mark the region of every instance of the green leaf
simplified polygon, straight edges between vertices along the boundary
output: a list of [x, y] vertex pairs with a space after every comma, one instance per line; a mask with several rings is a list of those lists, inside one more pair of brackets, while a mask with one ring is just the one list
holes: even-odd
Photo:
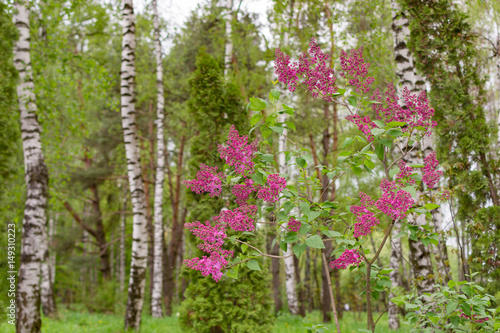
[[354, 175], [358, 176], [361, 175], [361, 174], [363, 170], [364, 169], [359, 168], [361, 167], [354, 166], [352, 167], [351, 168], [352, 172], [353, 170]]
[[256, 183], [260, 185], [264, 185], [264, 181], [263, 176], [261, 173], [254, 173], [251, 175], [251, 179]]
[[365, 159], [364, 164], [367, 167], [371, 170], [375, 168], [375, 163], [374, 163], [369, 159]]
[[286, 214], [287, 214], [293, 209], [293, 205], [292, 202], [288, 201], [286, 202], [285, 202], [283, 207], [285, 215]]
[[274, 160], [274, 155], [270, 154], [263, 154], [261, 155], [260, 156], [261, 160], [265, 161], [269, 163], [272, 163]]
[[296, 130], [296, 126], [295, 126], [294, 122], [290, 121], [285, 121], [285, 123], [287, 126], [289, 128], [294, 131]]
[[346, 89], [339, 88], [337, 91], [338, 93], [343, 95], [344, 93], [345, 95]]
[[238, 271], [233, 268], [232, 268], [227, 271], [226, 276], [230, 278], [238, 279]]
[[340, 204], [332, 202], [328, 201], [324, 201], [326, 202], [321, 203], [321, 206], [324, 208], [336, 209], [340, 206], [338, 205]]
[[424, 206], [428, 211], [429, 209], [429, 211], [437, 208], [441, 206], [433, 203], [428, 203]]
[[261, 113], [257, 113], [253, 115], [250, 121], [250, 124], [252, 127], [259, 122], [262, 118], [262, 114]]
[[376, 128], [372, 128], [371, 131], [372, 134], [376, 136], [381, 134], [385, 132], [385, 129]]
[[272, 89], [269, 94], [269, 98], [272, 102], [273, 98], [275, 101], [279, 100], [281, 94], [280, 91], [273, 89]]
[[451, 280], [447, 282], [448, 286], [448, 287], [453, 288], [456, 286], [456, 282], [452, 280]]
[[257, 260], [253, 259], [252, 259], [248, 261], [247, 261], [246, 265], [249, 269], [254, 270], [260, 271], [261, 269]]
[[267, 126], [262, 126], [260, 127], [261, 133], [264, 139], [266, 139], [271, 135], [273, 131]]
[[310, 212], [310, 208], [309, 204], [303, 201], [299, 201], [298, 204], [303, 214], [307, 216]]
[[295, 254], [297, 258], [300, 258], [301, 254], [304, 252], [307, 247], [306, 244], [295, 244], [292, 248], [293, 253]]
[[317, 211], [311, 211], [308, 215], [307, 213], [308, 221], [311, 222], [315, 220], [315, 219], [321, 215], [321, 212]]
[[464, 313], [468, 316], [471, 317], [471, 306], [469, 304], [463, 303], [462, 305], [461, 303], [461, 308]]
[[312, 226], [308, 224], [302, 224], [300, 230], [299, 229], [299, 234], [303, 236], [305, 235], [311, 230]]
[[472, 297], [472, 288], [471, 290], [470, 286], [466, 285], [462, 285], [462, 287], [461, 288], [464, 293], [465, 294], [470, 297]]
[[453, 326], [458, 327], [460, 322], [460, 318], [457, 316], [454, 316], [450, 317], [450, 320]]
[[387, 130], [388, 129], [395, 127], [400, 127], [406, 125], [406, 123], [405, 122], [393, 121], [391, 122], [389, 122], [386, 126]]
[[355, 108], [357, 108], [357, 101], [356, 97], [351, 95], [352, 96], [349, 96], [347, 100], [349, 104]]
[[275, 132], [281, 135], [283, 134], [284, 130], [284, 128], [280, 126], [269, 126], [270, 129]]
[[377, 284], [380, 286], [390, 288], [392, 287], [392, 284], [390, 280], [386, 279], [381, 279], [377, 281]]
[[280, 248], [285, 252], [287, 252], [288, 248], [288, 243], [287, 243], [283, 241], [281, 241], [280, 244]]
[[387, 130], [387, 134], [391, 136], [398, 137], [403, 135], [403, 133], [400, 129], [394, 128]]
[[259, 98], [258, 99], [254, 98], [250, 98], [250, 109], [256, 111], [260, 111], [264, 110], [267, 106], [267, 103], [263, 100]]
[[344, 149], [344, 148], [352, 143], [354, 139], [351, 137], [347, 137], [349, 138], [346, 138], [342, 145], [342, 148], [340, 149]]
[[245, 253], [247, 251], [248, 247], [248, 245], [246, 244], [242, 244], [241, 247], [242, 252]]
[[393, 236], [393, 240], [396, 239], [400, 238], [401, 237], [406, 235], [406, 233], [407, 232], [403, 231], [399, 233], [394, 237]]
[[446, 307], [446, 315], [448, 315], [450, 314], [457, 309], [458, 305], [458, 302], [455, 301], [450, 301]]
[[379, 138], [378, 141], [378, 142], [382, 144], [388, 148], [390, 149], [392, 146], [392, 140]]
[[383, 122], [379, 120], [374, 120], [373, 122], [375, 123], [377, 127], [383, 129], [385, 126], [384, 122]]
[[324, 249], [325, 247], [323, 242], [320, 236], [318, 235], [314, 235], [306, 239], [306, 242], [305, 242], [308, 247], [315, 248]]
[[416, 196], [416, 190], [414, 186], [407, 186], [403, 188], [403, 190], [411, 194], [413, 198], [416, 198], [417, 194]]
[[384, 146], [382, 144], [378, 144], [375, 148], [375, 153], [380, 160], [383, 161], [384, 157]]
[[299, 239], [296, 232], [290, 232], [285, 236], [284, 241], [287, 243], [294, 243], [298, 241]]
[[404, 296], [400, 296], [392, 298], [389, 300], [398, 306], [401, 306], [405, 304]]
[[302, 168], [306, 168], [307, 164], [307, 162], [301, 157], [296, 157], [296, 161], [297, 165], [298, 165]]

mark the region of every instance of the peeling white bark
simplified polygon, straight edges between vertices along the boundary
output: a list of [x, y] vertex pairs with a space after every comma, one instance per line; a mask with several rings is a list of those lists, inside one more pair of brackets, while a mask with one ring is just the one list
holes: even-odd
[[[393, 271], [389, 275], [390, 280], [392, 284], [392, 287], [389, 293], [389, 300], [397, 295], [392, 292], [396, 287], [402, 287], [401, 283], [400, 270], [400, 264], [402, 256], [402, 247], [401, 238], [394, 238], [401, 230], [401, 220], [396, 220], [394, 224], [393, 228], [391, 232], [391, 248], [390, 267]], [[388, 317], [389, 327], [394, 330], [398, 329], [400, 326], [398, 315], [398, 308], [395, 306], [393, 306], [388, 309]]]
[[154, 31], [154, 40], [156, 63], [157, 85], [157, 159], [154, 202], [154, 242], [153, 265], [153, 281], [151, 301], [151, 306], [152, 316], [158, 318], [163, 317], [162, 304], [163, 274], [163, 213], [162, 209], [163, 199], [163, 191], [165, 167], [164, 126], [164, 105], [163, 82], [163, 75], [162, 56], [160, 40], [160, 29], [158, 15], [157, 0], [152, 1], [154, 13], [153, 17]]
[[48, 257], [47, 240], [47, 219], [46, 215], [48, 184], [48, 172], [44, 160], [40, 138], [41, 128], [37, 119], [37, 111], [32, 74], [30, 54], [30, 12], [24, 0], [14, 2], [13, 21], [19, 32], [19, 38], [14, 49], [14, 64], [19, 73], [19, 79], [17, 89], [24, 160], [25, 176], [25, 181], [27, 193], [26, 197], [22, 232], [20, 264], [18, 274], [17, 301], [17, 316], [16, 329], [18, 333], [33, 333], [40, 332], [41, 327], [40, 308], [40, 289], [41, 265]]
[[146, 227], [146, 204], [143, 179], [142, 175], [136, 123], [135, 98], [135, 18], [132, 0], [122, 0], [122, 25], [123, 29], [121, 74], [121, 113], [130, 192], [131, 196], [133, 215], [132, 248], [131, 255], [131, 265], [125, 319], [125, 330], [131, 329], [136, 330], [140, 328], [141, 316], [143, 306], [146, 278], [148, 246], [148, 237]]
[[[49, 219], [49, 227], [48, 236], [45, 241], [45, 245], [46, 249], [50, 254], [47, 255], [45, 260], [41, 263], [41, 305], [45, 316], [53, 316], [56, 312], [56, 306], [53, 287], [54, 280], [52, 277], [53, 272], [55, 272], [55, 267], [53, 270], [51, 266], [55, 265], [55, 255], [56, 254], [52, 255], [54, 251], [49, 251], [49, 245], [52, 239], [53, 233], [54, 221], [53, 217]], [[54, 263], [51, 261], [54, 260]]]

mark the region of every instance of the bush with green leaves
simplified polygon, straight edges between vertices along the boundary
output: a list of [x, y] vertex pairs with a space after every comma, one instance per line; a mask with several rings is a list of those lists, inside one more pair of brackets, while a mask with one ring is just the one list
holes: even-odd
[[[404, 306], [408, 312], [405, 317], [408, 323], [413, 327], [411, 332], [499, 332], [500, 328], [500, 311], [491, 307], [493, 301], [495, 301], [495, 297], [485, 293], [483, 288], [474, 282], [463, 281], [457, 282], [450, 280], [446, 286], [436, 285], [437, 292], [430, 294], [425, 294], [418, 297], [414, 294], [392, 298], [391, 301], [399, 306]], [[473, 273], [472, 277], [479, 273]]]

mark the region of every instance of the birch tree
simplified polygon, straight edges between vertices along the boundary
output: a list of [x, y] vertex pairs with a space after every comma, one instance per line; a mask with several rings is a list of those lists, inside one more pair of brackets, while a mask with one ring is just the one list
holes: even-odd
[[17, 313], [16, 332], [40, 332], [41, 327], [40, 306], [40, 292], [41, 264], [46, 261], [48, 255], [47, 232], [47, 218], [46, 213], [48, 189], [48, 171], [45, 164], [41, 141], [41, 128], [37, 118], [37, 110], [32, 73], [30, 51], [30, 10], [26, 2], [21, 0], [14, 3], [13, 21], [19, 32], [19, 38], [14, 49], [14, 65], [19, 73], [19, 79], [17, 87], [18, 103], [20, 114], [20, 121], [24, 160], [26, 196], [24, 215], [22, 226], [22, 233], [20, 262], [17, 292]]
[[[41, 268], [41, 302], [42, 308], [44, 315], [48, 317], [53, 315], [57, 312], [53, 286], [55, 281], [54, 277], [55, 273], [55, 255], [54, 251], [50, 251], [46, 258], [42, 263]], [[54, 219], [52, 216], [49, 220], [49, 225], [48, 236], [46, 239], [47, 247], [47, 251], [53, 238], [54, 230]]]
[[152, 0], [153, 10], [154, 38], [156, 65], [157, 87], [157, 159], [154, 204], [154, 242], [153, 265], [153, 281], [151, 301], [151, 306], [152, 316], [158, 318], [163, 317], [162, 304], [163, 274], [163, 223], [163, 210], [162, 212], [165, 161], [164, 132], [164, 106], [163, 83], [163, 75], [162, 56], [160, 38], [160, 28], [158, 16], [157, 0]]
[[131, 266], [125, 317], [125, 329], [139, 329], [143, 304], [147, 263], [148, 245], [148, 237], [146, 227], [146, 205], [143, 180], [141, 168], [136, 121], [135, 100], [135, 19], [132, 0], [124, 0], [122, 6], [122, 25], [123, 31], [121, 72], [121, 113], [129, 184], [132, 204], [133, 220]]
[[232, 38], [232, 30], [233, 8], [233, 0], [226, 0], [226, 12], [224, 16], [225, 20], [226, 36], [225, 52], [224, 63], [224, 76], [227, 77], [231, 67], [233, 47]]

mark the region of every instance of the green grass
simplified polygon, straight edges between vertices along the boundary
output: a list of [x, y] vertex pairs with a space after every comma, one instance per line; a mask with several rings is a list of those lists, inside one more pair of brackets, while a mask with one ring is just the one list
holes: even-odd
[[[49, 333], [57, 332], [80, 333], [119, 333], [123, 332], [123, 320], [122, 316], [106, 314], [90, 313], [82, 311], [80, 312], [63, 308], [59, 308], [59, 319], [43, 318], [43, 322], [42, 333]], [[312, 323], [316, 324], [321, 323], [320, 311], [314, 311], [303, 318], [286, 314], [279, 315], [272, 333], [285, 333], [306, 332], [303, 323]], [[145, 315], [143, 318], [141, 333], [181, 333], [187, 331], [180, 327], [176, 316], [158, 319]], [[340, 323], [342, 333], [348, 333], [355, 332], [357, 328], [366, 328], [366, 316], [363, 312], [358, 319], [358, 314], [353, 312], [346, 312]], [[380, 320], [377, 326], [376, 332], [389, 332], [386, 313]], [[14, 327], [4, 322], [0, 327], [0, 333], [15, 333]], [[391, 332], [398, 333], [409, 332], [409, 328], [404, 326], [402, 329]], [[336, 332], [334, 324], [326, 324], [330, 332]], [[374, 318], [379, 318], [376, 314]]]

